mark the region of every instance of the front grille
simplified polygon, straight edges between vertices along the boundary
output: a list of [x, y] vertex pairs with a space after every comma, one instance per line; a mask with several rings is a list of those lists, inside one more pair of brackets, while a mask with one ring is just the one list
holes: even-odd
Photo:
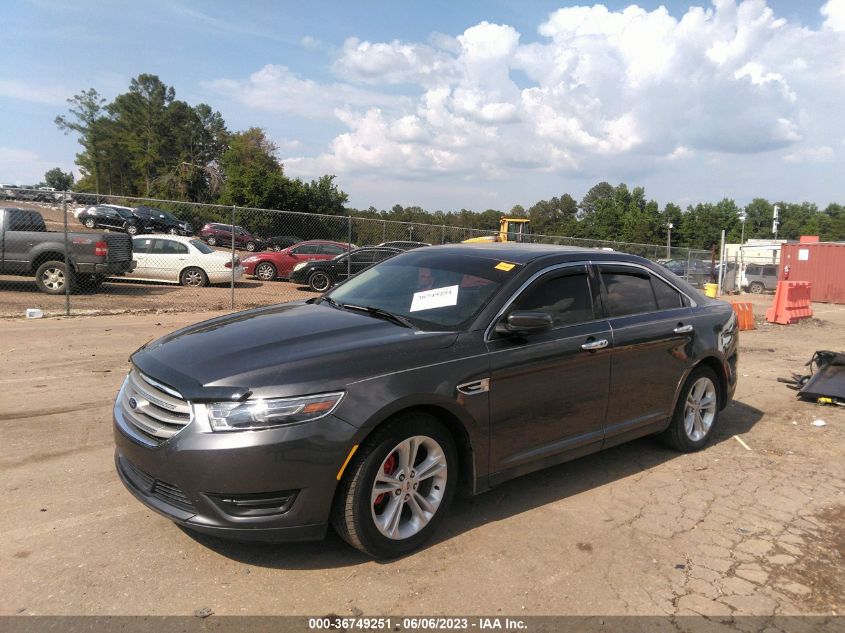
[[105, 239], [108, 245], [109, 250], [106, 260], [108, 262], [116, 262], [132, 260], [132, 245], [131, 238], [126, 235], [121, 235], [113, 234], [111, 235], [105, 235]]
[[176, 391], [156, 381], [133, 368], [130, 373], [125, 384], [120, 404], [123, 416], [136, 429], [156, 443], [164, 442], [182, 430], [191, 420], [191, 408], [189, 403]]
[[189, 512], [196, 513], [196, 508], [176, 485], [162, 481], [143, 471], [123, 457], [119, 457], [119, 465], [122, 472], [135, 487], [142, 492], [155, 497], [169, 504]]

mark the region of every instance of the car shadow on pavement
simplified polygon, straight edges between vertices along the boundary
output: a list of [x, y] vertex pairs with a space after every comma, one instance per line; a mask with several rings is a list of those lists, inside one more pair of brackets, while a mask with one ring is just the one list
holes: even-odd
[[[446, 541], [485, 524], [506, 519], [531, 510], [634, 475], [681, 456], [678, 452], [667, 447], [657, 437], [645, 437], [600, 452], [514, 479], [476, 497], [456, 498], [448, 514], [437, 532], [424, 548]], [[232, 542], [182, 529], [190, 538], [221, 555], [245, 564], [278, 569], [325, 569], [359, 565], [372, 559], [348, 545], [329, 528], [325, 541], [298, 543], [264, 544]], [[747, 432], [761, 419], [763, 411], [734, 400], [721, 414], [709, 447]]]

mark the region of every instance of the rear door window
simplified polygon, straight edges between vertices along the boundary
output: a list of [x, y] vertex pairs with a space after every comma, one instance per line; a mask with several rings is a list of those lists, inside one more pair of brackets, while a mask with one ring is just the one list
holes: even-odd
[[187, 245], [171, 240], [155, 239], [151, 253], [156, 255], [173, 254], [187, 254], [188, 250]]
[[652, 276], [651, 281], [657, 304], [658, 309], [672, 309], [684, 306], [682, 295], [670, 285], [657, 277]]
[[603, 270], [601, 276], [606, 292], [607, 306], [610, 316], [614, 317], [652, 312], [657, 310], [657, 303], [651, 285], [650, 275], [646, 272]]
[[295, 247], [291, 252], [296, 255], [308, 255], [319, 254], [320, 250], [320, 244], [311, 244]]
[[346, 252], [346, 249], [334, 244], [320, 244], [319, 247], [319, 252], [320, 254], [336, 256]]

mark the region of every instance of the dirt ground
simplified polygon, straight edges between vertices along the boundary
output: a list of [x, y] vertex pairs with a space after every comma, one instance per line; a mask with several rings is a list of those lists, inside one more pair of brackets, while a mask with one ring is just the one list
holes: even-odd
[[[647, 438], [516, 480], [480, 496], [457, 501], [437, 537], [420, 552], [390, 563], [372, 562], [331, 535], [323, 542], [288, 545], [244, 545], [189, 534], [144, 507], [125, 490], [114, 472], [110, 407], [126, 370], [129, 353], [151, 338], [212, 315], [191, 313], [4, 320], [0, 327], [0, 468], [4, 510], [0, 520], [0, 614], [190, 614], [206, 606], [216, 614], [383, 615], [703, 614], [718, 617], [733, 615], [843, 614], [845, 602], [845, 409], [802, 403], [776, 379], [800, 371], [815, 349], [842, 349], [845, 342], [845, 306], [815, 305], [815, 319], [791, 326], [764, 325], [741, 336], [740, 376], [735, 401], [724, 411], [712, 443], [702, 452], [682, 456]], [[754, 298], [758, 314], [771, 297]]]

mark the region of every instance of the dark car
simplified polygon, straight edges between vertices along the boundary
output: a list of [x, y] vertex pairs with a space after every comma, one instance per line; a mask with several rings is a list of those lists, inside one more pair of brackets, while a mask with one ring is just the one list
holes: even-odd
[[303, 262], [294, 266], [289, 277], [290, 281], [300, 284], [307, 284], [314, 292], [324, 292], [337, 283], [346, 279], [351, 275], [355, 275], [369, 267], [404, 251], [396, 248], [364, 247], [325, 261]]
[[181, 220], [168, 211], [146, 206], [140, 206], [132, 209], [132, 214], [153, 232], [167, 233], [171, 234], [188, 236], [193, 235], [193, 227], [187, 222]]
[[274, 236], [266, 239], [266, 242], [268, 250], [280, 251], [303, 241], [302, 238], [294, 236]]
[[134, 215], [129, 210], [108, 205], [96, 205], [88, 208], [79, 213], [77, 219], [88, 228], [106, 228], [124, 232], [134, 235], [145, 232], [145, 225], [143, 221]]
[[397, 248], [401, 250], [411, 250], [417, 248], [423, 247], [430, 246], [430, 244], [421, 242], [411, 241], [388, 241], [377, 245], [378, 247], [382, 247]]
[[117, 470], [126, 487], [147, 506], [188, 529], [231, 538], [276, 541], [322, 539], [329, 523], [352, 545], [376, 557], [395, 557], [421, 546], [441, 522], [455, 493], [476, 494], [523, 474], [657, 432], [681, 452], [704, 448], [736, 388], [737, 323], [730, 304], [707, 298], [663, 268], [636, 256], [585, 249], [522, 244], [436, 246], [404, 252], [370, 268], [321, 297], [226, 315], [182, 329], [146, 345], [131, 355], [131, 370], [117, 396], [113, 412]]
[[243, 227], [226, 224], [216, 223], [206, 223], [199, 232], [199, 237], [211, 246], [231, 246], [234, 237], [235, 248], [240, 248], [252, 252], [263, 250], [266, 246], [265, 242], [259, 238], [253, 235]]

